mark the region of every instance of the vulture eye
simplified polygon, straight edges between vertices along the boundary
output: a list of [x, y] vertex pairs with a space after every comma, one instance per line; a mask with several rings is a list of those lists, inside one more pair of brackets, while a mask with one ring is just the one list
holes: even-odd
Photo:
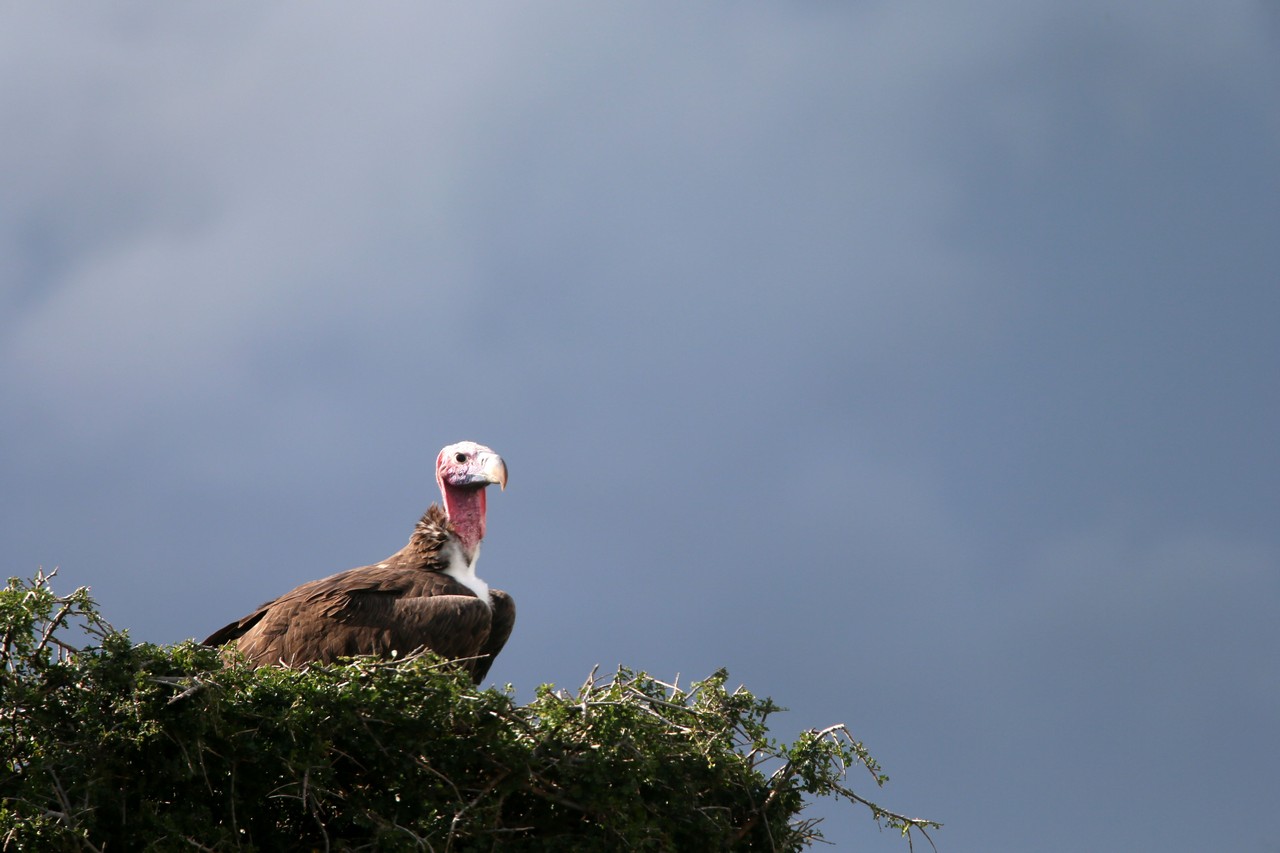
[[464, 452], [459, 452], [455, 454], [455, 461], [460, 464], [467, 461], [467, 456]]

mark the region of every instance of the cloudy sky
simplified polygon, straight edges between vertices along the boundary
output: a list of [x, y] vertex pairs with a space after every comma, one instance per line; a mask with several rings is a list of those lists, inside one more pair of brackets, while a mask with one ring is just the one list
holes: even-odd
[[[517, 598], [521, 620], [491, 675], [527, 696], [542, 681], [576, 687], [595, 663], [698, 679], [717, 668], [792, 710], [776, 719], [775, 735], [845, 720], [889, 770], [884, 804], [946, 822], [938, 847], [948, 851], [1280, 851], [1273, 822], [1280, 746], [1280, 16], [1268, 2], [1109, 3], [991, 0], [965, 3], [325, 4], [7, 3], [0, 32], [0, 552], [8, 575], [59, 566], [63, 586], [91, 585], [111, 621], [147, 641], [198, 638], [291, 586], [395, 552], [435, 492], [432, 464], [441, 445], [468, 437], [493, 446], [509, 461], [511, 488], [493, 498], [481, 575]], [[836, 849], [904, 850], [903, 842], [851, 809], [819, 808]]]

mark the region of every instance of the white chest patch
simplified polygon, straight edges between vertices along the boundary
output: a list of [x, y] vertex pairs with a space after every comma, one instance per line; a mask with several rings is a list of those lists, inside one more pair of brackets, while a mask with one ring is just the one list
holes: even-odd
[[475, 564], [478, 560], [479, 550], [478, 546], [471, 562], [467, 563], [457, 543], [450, 540], [445, 546], [443, 553], [447, 566], [443, 571], [474, 592], [479, 599], [492, 606], [489, 590], [489, 585], [475, 574]]

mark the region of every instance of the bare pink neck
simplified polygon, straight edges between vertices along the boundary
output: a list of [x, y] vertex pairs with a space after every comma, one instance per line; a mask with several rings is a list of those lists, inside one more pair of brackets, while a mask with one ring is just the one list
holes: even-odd
[[486, 501], [484, 488], [461, 488], [444, 485], [442, 491], [446, 513], [459, 538], [466, 558], [469, 563], [474, 559], [479, 544], [485, 534]]

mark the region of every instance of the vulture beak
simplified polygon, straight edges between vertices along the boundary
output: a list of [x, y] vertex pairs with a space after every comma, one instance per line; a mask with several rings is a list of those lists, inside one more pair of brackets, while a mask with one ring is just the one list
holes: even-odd
[[504, 461], [496, 454], [485, 454], [486, 458], [483, 461], [484, 466], [481, 471], [489, 478], [489, 482], [500, 486], [500, 490], [505, 491], [505, 487], [507, 480], [507, 469]]

